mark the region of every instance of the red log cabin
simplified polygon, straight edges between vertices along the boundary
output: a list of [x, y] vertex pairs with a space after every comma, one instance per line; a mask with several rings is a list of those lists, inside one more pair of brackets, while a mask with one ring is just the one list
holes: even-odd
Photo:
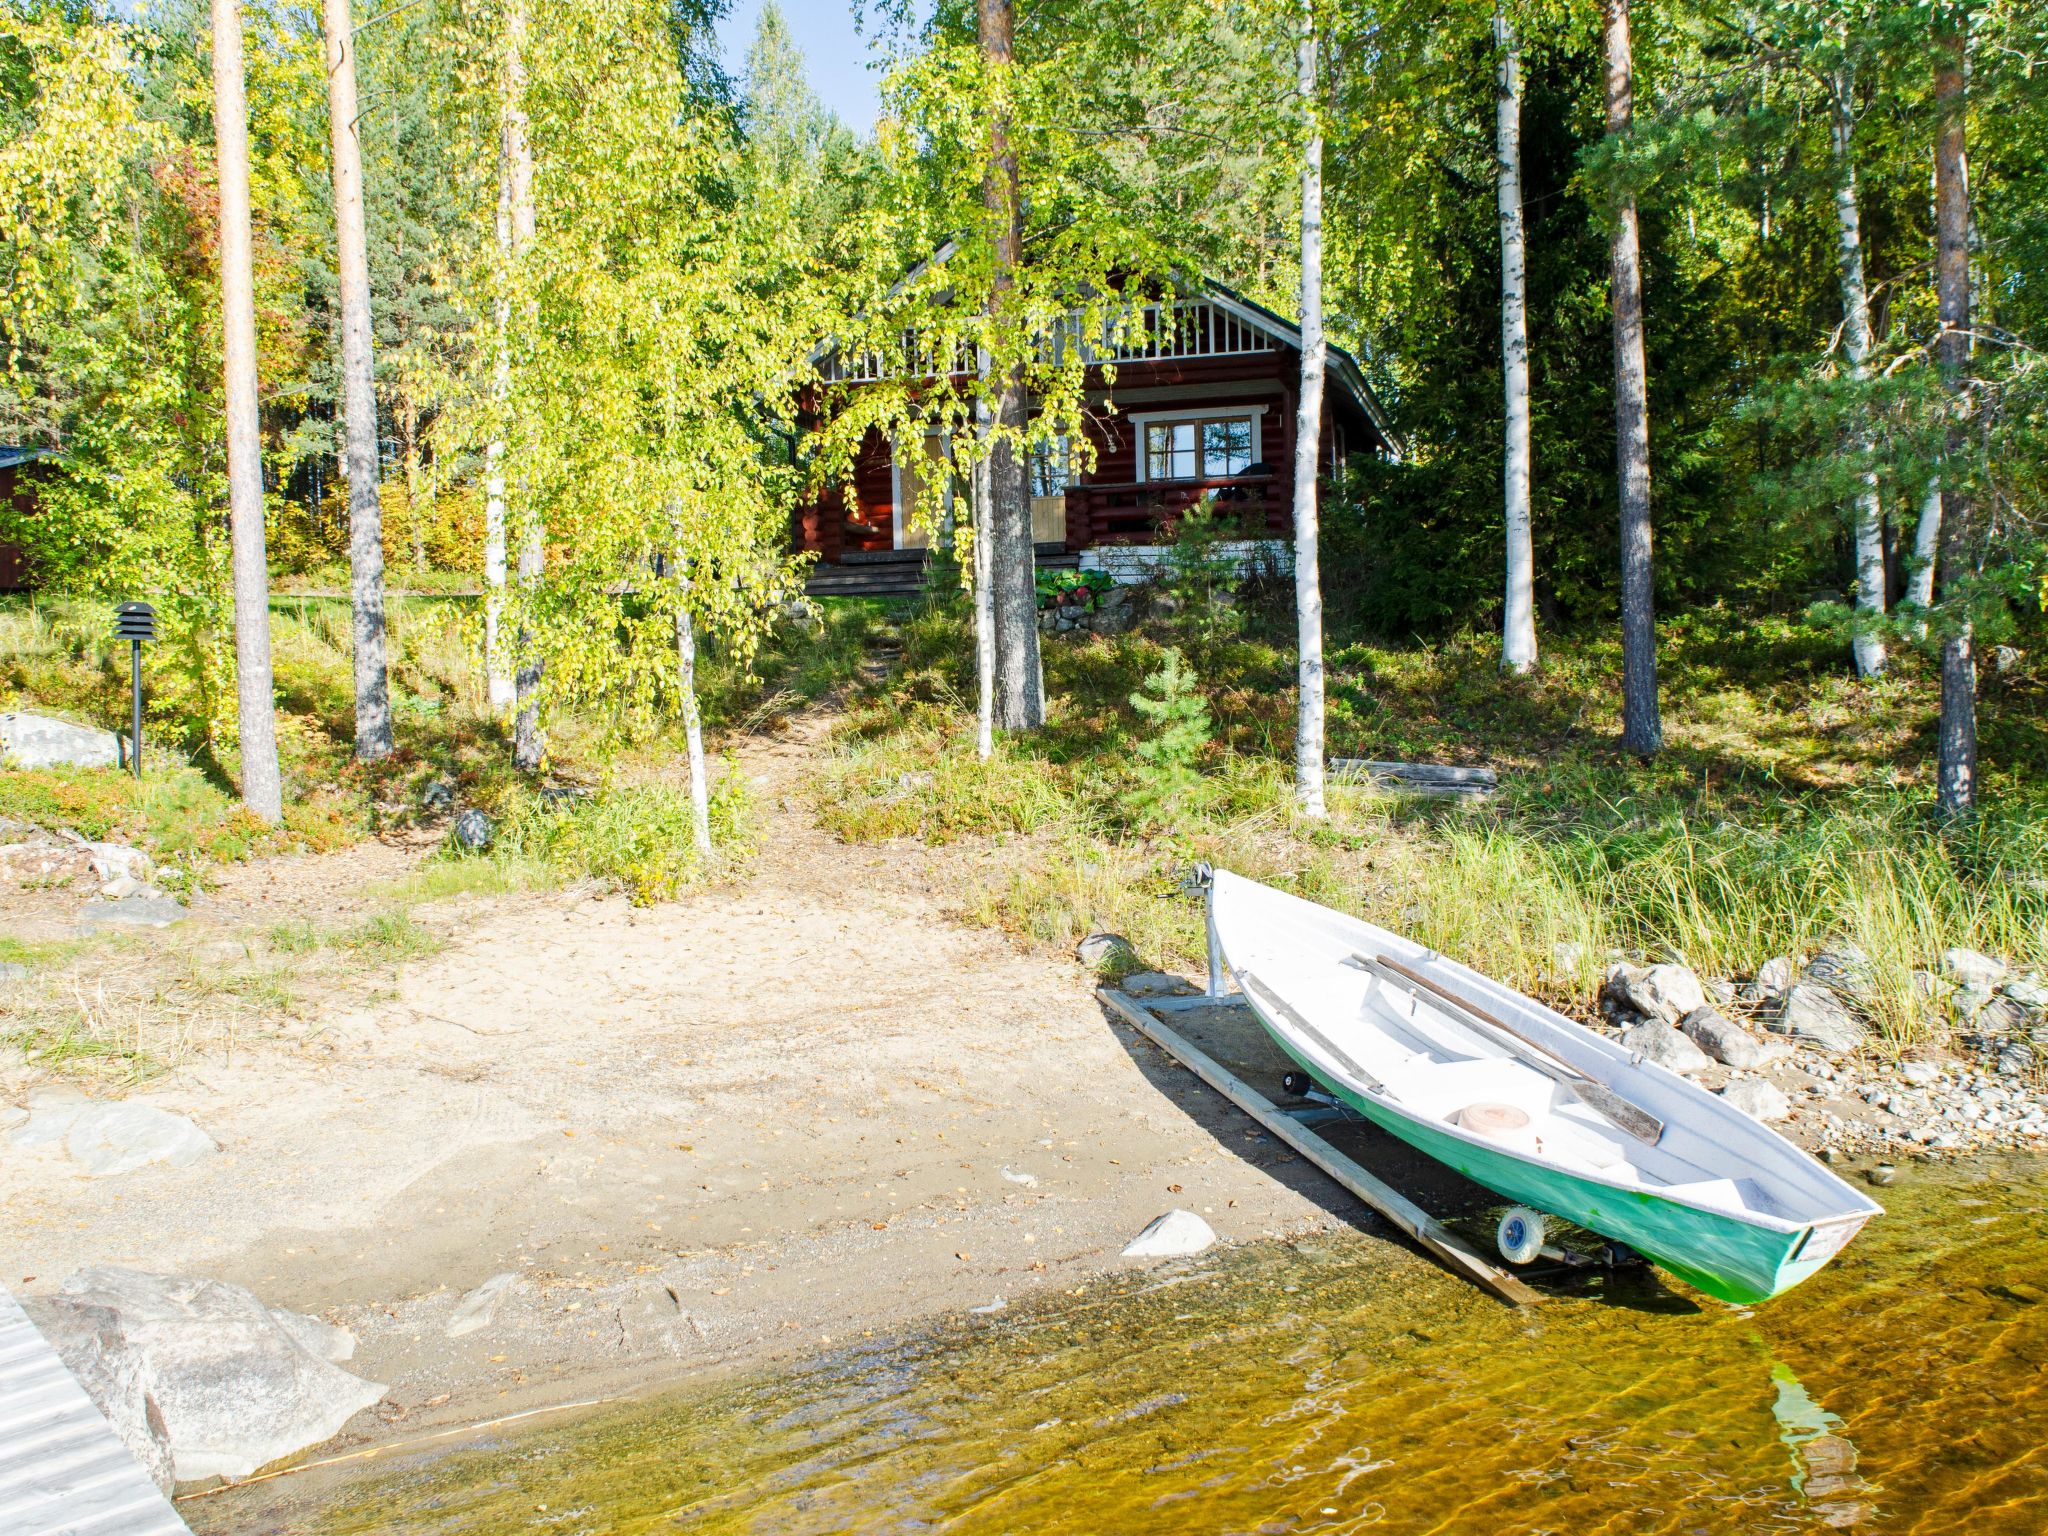
[[[1041, 564], [1094, 566], [1128, 579], [1188, 507], [1207, 494], [1244, 512], [1248, 535], [1284, 539], [1290, 535], [1301, 334], [1297, 325], [1217, 284], [1207, 283], [1188, 295], [1142, 305], [1132, 336], [1100, 352], [1116, 366], [1113, 386], [1092, 363], [1086, 381], [1085, 430], [1095, 452], [1092, 469], [1065, 445], [1035, 452], [1028, 468], [1033, 527]], [[908, 520], [923, 476], [944, 450], [935, 436], [913, 452], [872, 429], [857, 456], [850, 492], [835, 487], [797, 510], [794, 531], [800, 548], [820, 556], [810, 587], [814, 593], [914, 590], [928, 534]], [[1328, 348], [1319, 462], [1328, 477], [1356, 453], [1398, 454], [1386, 416], [1349, 352]], [[878, 377], [871, 364], [826, 353], [818, 361], [825, 383], [855, 387]], [[817, 426], [812, 414], [799, 427]]]

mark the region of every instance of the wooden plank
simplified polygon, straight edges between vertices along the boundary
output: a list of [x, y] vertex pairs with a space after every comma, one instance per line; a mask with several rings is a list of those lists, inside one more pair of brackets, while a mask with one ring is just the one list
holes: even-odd
[[1453, 1272], [1464, 1276], [1511, 1305], [1533, 1305], [1542, 1299], [1539, 1293], [1491, 1263], [1417, 1205], [1312, 1130], [1289, 1117], [1270, 1100], [1168, 1026], [1143, 1003], [1112, 988], [1102, 988], [1098, 995], [1117, 1013], [1294, 1150], [1318, 1166], [1344, 1188], [1400, 1228]]
[[1420, 794], [1486, 796], [1498, 790], [1498, 777], [1492, 769], [1392, 761], [1335, 758], [1329, 764], [1332, 774], [1341, 778], [1367, 779], [1384, 787]]

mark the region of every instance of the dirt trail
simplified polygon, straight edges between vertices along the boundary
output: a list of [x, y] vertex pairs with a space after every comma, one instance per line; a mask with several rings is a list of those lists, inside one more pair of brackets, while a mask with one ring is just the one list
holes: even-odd
[[[262, 1042], [228, 1060], [200, 1059], [148, 1087], [147, 1098], [195, 1118], [224, 1148], [198, 1165], [88, 1180], [57, 1155], [0, 1146], [0, 1277], [16, 1289], [47, 1290], [80, 1265], [102, 1261], [234, 1279], [277, 1304], [327, 1315], [360, 1335], [354, 1370], [391, 1385], [379, 1425], [360, 1418], [343, 1441], [394, 1436], [627, 1385], [644, 1386], [1077, 1280], [1104, 1267], [1139, 1226], [1174, 1205], [1201, 1211], [1227, 1240], [1294, 1231], [1328, 1221], [1330, 1193], [1279, 1147], [1250, 1140], [1185, 1076], [1164, 1070], [1105, 1017], [1081, 968], [948, 916], [973, 848], [849, 847], [817, 829], [797, 786], [823, 727], [816, 719], [737, 747], [766, 812], [761, 856], [743, 881], [650, 910], [586, 893], [459, 899], [414, 912], [450, 942], [380, 993], [323, 999], [306, 1040]], [[369, 888], [405, 872], [423, 850], [377, 846], [237, 871], [183, 924], [146, 941], [188, 947], [285, 915], [328, 921], [370, 909]], [[518, 1276], [487, 1327], [451, 1340], [445, 1326], [463, 1292], [504, 1271]]]

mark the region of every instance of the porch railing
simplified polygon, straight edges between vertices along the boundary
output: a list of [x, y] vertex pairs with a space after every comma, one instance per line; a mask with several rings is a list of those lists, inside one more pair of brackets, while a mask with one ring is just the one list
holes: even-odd
[[1247, 535], [1286, 532], [1291, 518], [1292, 476], [1272, 476], [1231, 480], [1187, 480], [1128, 483], [1074, 483], [1066, 489], [1067, 548], [1075, 550], [1102, 543], [1149, 543], [1170, 535], [1187, 509], [1206, 495], [1215, 495], [1217, 512], [1225, 518], [1240, 520]]

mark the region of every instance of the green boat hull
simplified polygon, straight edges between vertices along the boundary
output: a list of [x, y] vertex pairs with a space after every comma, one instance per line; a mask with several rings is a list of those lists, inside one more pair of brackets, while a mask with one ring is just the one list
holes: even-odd
[[[1795, 1259], [1808, 1229], [1783, 1232], [1664, 1199], [1643, 1191], [1616, 1189], [1501, 1150], [1477, 1145], [1401, 1113], [1384, 1102], [1341, 1083], [1325, 1083], [1338, 1098], [1382, 1129], [1504, 1198], [1569, 1221], [1628, 1246], [1711, 1297], [1739, 1305], [1762, 1301], [1793, 1287], [1826, 1265], [1826, 1258]], [[1305, 1071], [1323, 1081], [1322, 1068], [1293, 1051], [1283, 1033], [1268, 1030]]]

